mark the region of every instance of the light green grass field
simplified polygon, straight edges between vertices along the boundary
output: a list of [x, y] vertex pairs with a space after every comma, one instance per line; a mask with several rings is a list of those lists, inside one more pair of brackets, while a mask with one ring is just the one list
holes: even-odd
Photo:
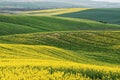
[[[112, 24], [107, 24], [94, 21], [85, 19], [71, 18], [52, 16], [32, 16], [32, 14], [28, 15], [22, 15], [0, 15], [0, 80], [119, 80], [120, 78], [120, 25]], [[51, 11], [51, 10], [46, 10], [46, 13], [47, 12]], [[73, 10], [74, 11], [79, 10], [77, 9]], [[54, 10], [53, 9], [52, 12], [54, 12]]]

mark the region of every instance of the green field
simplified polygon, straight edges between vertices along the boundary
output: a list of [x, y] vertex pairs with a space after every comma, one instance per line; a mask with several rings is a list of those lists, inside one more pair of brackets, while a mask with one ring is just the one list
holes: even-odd
[[[95, 21], [86, 19], [72, 18], [53, 16], [41, 16], [35, 15], [29, 14], [31, 15], [26, 15], [27, 13], [25, 14], [16, 14], [12, 15], [6, 14], [0, 15], [0, 80], [119, 80], [120, 78], [120, 25], [118, 24], [108, 24]], [[77, 10], [72, 10], [75, 11], [80, 9], [75, 9]], [[79, 13], [84, 12], [83, 10]], [[47, 10], [48, 12], [52, 10]]]
[[68, 13], [60, 15], [58, 16], [67, 17], [78, 18], [82, 18], [87, 19], [94, 20], [102, 22], [116, 24], [120, 24], [120, 17], [119, 12], [120, 14], [120, 8], [112, 8], [114, 9], [109, 8], [103, 9], [105, 8], [101, 9], [93, 9], [82, 11], [70, 13]]
[[107, 24], [102, 23], [89, 20], [83, 19], [67, 18], [57, 17], [37, 16], [26, 16], [22, 15], [24, 16], [11, 15], [13, 16], [9, 15], [0, 15], [0, 35], [5, 35], [16, 34], [25, 33], [40, 32], [61, 31], [69, 31], [69, 30], [71, 31], [78, 30], [76, 31], [81, 30], [119, 30], [120, 28], [120, 26], [119, 25]]

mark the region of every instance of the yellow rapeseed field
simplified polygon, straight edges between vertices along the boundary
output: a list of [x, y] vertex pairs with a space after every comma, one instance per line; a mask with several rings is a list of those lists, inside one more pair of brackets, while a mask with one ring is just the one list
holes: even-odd
[[65, 61], [61, 61], [47, 60], [31, 59], [1, 59], [0, 62], [1, 66], [0, 67], [0, 80], [107, 80], [105, 79], [112, 80], [119, 80], [120, 78], [120, 68], [118, 67], [113, 67], [101, 66], [86, 64], [82, 64], [73, 62]]

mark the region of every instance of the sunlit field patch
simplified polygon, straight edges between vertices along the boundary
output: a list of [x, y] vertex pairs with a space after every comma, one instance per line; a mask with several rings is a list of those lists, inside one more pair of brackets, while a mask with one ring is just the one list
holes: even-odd
[[48, 16], [54, 15], [58, 15], [68, 13], [81, 11], [91, 9], [89, 8], [63, 8], [59, 9], [54, 9], [42, 10], [28, 11], [22, 12], [22, 14], [29, 15], [33, 15], [36, 16], [34, 15], [39, 16], [46, 16], [50, 15]]

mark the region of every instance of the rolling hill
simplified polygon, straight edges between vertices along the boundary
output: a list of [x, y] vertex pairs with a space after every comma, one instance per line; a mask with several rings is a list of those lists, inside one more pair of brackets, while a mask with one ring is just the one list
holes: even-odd
[[[86, 19], [72, 18], [65, 17], [51, 16], [52, 15], [46, 16], [47, 15], [42, 16], [30, 14], [31, 15], [26, 15], [27, 13], [25, 14], [4, 14], [0, 15], [0, 65], [1, 63], [0, 70], [0, 80], [67, 80], [119, 80], [120, 78], [120, 44], [120, 25], [115, 24], [111, 24], [100, 22], [90, 20]], [[47, 10], [46, 14], [52, 10]], [[51, 11], [56, 14], [55, 11]], [[72, 14], [74, 13], [70, 13], [68, 14]], [[83, 12], [85, 11], [80, 11]]]
[[119, 30], [120, 28], [120, 26], [118, 25], [106, 24], [98, 22], [82, 19], [68, 18], [55, 17], [39, 16], [20, 16], [14, 15], [16, 16], [8, 15], [0, 15], [0, 35], [16, 34], [25, 33], [40, 32], [55, 31], [67, 31], [72, 30], [70, 31], [75, 30], [75, 31], [82, 30]]
[[103, 8], [99, 9], [93, 9], [82, 11], [70, 13], [60, 15], [58, 16], [67, 17], [78, 18], [82, 18], [87, 19], [94, 20], [102, 22], [105, 22], [113, 24], [120, 24], [120, 14], [119, 16], [120, 9], [118, 8], [108, 8], [104, 9], [106, 8]]
[[[53, 46], [59, 48], [60, 48], [71, 51], [73, 52], [66, 52], [69, 53], [73, 53], [74, 51], [74, 55], [77, 54], [78, 58], [77, 57], [73, 58], [75, 57], [72, 58], [74, 62], [74, 58], [75, 60], [76, 58], [77, 62], [82, 62], [79, 59], [79, 57], [86, 57], [83, 62], [85, 62], [86, 58], [88, 59], [96, 60], [97, 61], [115, 64], [120, 64], [119, 55], [119, 49], [120, 39], [119, 41], [120, 35], [119, 37], [120, 32], [119, 31], [117, 32], [111, 31], [110, 33], [109, 31], [107, 32], [99, 31], [101, 32], [83, 31], [74, 32], [70, 31], [71, 32], [56, 32], [50, 33], [52, 32], [46, 33], [38, 33], [24, 34], [5, 36], [1, 36], [0, 38], [0, 42], [4, 43], [13, 44], [20, 44], [31, 45], [40, 45]], [[65, 54], [64, 50], [58, 51], [60, 50], [53, 51], [50, 50], [50, 54], [49, 52], [50, 55], [52, 51], [53, 53], [54, 54], [55, 51], [58, 55], [63, 53]], [[34, 51], [36, 51], [36, 53], [42, 51], [43, 47], [42, 49], [35, 47]], [[11, 49], [7, 46], [5, 49], [12, 50], [12, 46]], [[18, 51], [22, 49], [20, 49], [17, 46]], [[25, 51], [27, 50], [27, 48], [25, 48], [24, 52]], [[48, 53], [47, 49], [45, 49]], [[66, 57], [70, 57], [68, 56], [66, 55]], [[14, 49], [16, 52], [15, 48]], [[28, 48], [29, 49], [31, 50], [30, 48]], [[43, 51], [42, 53], [44, 53]], [[52, 55], [51, 57], [53, 57]], [[112, 59], [112, 63], [111, 61]], [[37, 50], [38, 48], [38, 51]], [[22, 52], [21, 53], [22, 55]], [[112, 57], [113, 56], [115, 57]]]

